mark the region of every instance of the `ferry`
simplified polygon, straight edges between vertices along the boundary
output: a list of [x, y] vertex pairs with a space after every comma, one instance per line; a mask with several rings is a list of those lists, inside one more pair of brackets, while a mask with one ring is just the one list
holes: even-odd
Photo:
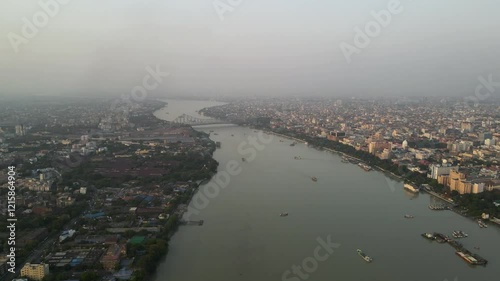
[[282, 212], [284, 213], [280, 213], [280, 217], [284, 217], [288, 216], [288, 213], [286, 212]]
[[420, 191], [419, 187], [418, 187], [414, 185], [409, 183], [405, 183], [404, 186], [405, 189], [410, 191], [414, 193], [418, 193]]
[[311, 177], [311, 180], [315, 182], [317, 182], [317, 178], [315, 177]]
[[358, 255], [359, 255], [367, 262], [372, 262], [373, 259], [365, 254], [362, 250], [358, 249], [357, 250]]

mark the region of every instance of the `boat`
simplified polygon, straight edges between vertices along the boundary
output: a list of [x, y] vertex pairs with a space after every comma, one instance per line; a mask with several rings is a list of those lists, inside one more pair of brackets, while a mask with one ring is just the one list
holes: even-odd
[[218, 133], [214, 133], [214, 135], [218, 135]]
[[460, 230], [453, 231], [453, 234], [452, 234], [454, 238], [463, 238], [468, 237], [468, 234], [467, 234]]
[[365, 254], [362, 250], [358, 249], [357, 250], [358, 255], [359, 255], [367, 262], [372, 262], [373, 259]]
[[415, 217], [412, 215], [407, 214], [403, 216], [405, 217], [403, 218], [411, 219]]
[[472, 254], [466, 251], [465, 252], [461, 251], [457, 251], [456, 254], [462, 258], [464, 260], [470, 264], [475, 265], [486, 265], [488, 261], [482, 258], [477, 255]]
[[404, 186], [405, 189], [414, 193], [418, 193], [420, 190], [420, 188], [414, 185], [409, 183], [405, 183]]
[[446, 210], [449, 208], [447, 207], [442, 205], [438, 206], [439, 205], [429, 205], [429, 209], [434, 210]]
[[368, 171], [372, 170], [372, 168], [370, 166], [363, 163], [358, 163], [358, 166], [362, 168], [363, 170]]
[[453, 239], [447, 238], [449, 237], [443, 234], [434, 232], [436, 233], [432, 234], [434, 235], [435, 239], [438, 243], [445, 243], [452, 240]]
[[279, 142], [284, 142], [284, 141], [280, 139]]
[[423, 233], [422, 235], [423, 237], [431, 240], [435, 240], [436, 238], [433, 234], [429, 233]]
[[303, 158], [300, 156], [295, 156], [294, 159], [296, 160], [300, 160]]
[[282, 212], [284, 213], [280, 213], [280, 217], [284, 217], [288, 216], [288, 213], [286, 212]]
[[308, 142], [305, 142], [305, 145], [308, 145]]
[[482, 220], [478, 220], [478, 224], [480, 228], [487, 228], [488, 227]]
[[291, 146], [295, 146], [296, 142], [293, 142], [289, 145]]
[[244, 158], [242, 158], [242, 162], [245, 162], [247, 160]]
[[476, 246], [475, 245], [474, 249], [480, 250], [480, 247]]
[[311, 177], [311, 180], [315, 182], [317, 182], [317, 178], [315, 177]]

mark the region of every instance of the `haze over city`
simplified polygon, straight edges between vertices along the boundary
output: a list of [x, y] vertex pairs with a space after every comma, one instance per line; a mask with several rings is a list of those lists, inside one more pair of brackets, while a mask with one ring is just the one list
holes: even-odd
[[373, 14], [386, 9], [390, 1], [306, 1], [292, 0], [268, 1], [262, 0], [238, 1], [229, 9], [225, 6], [216, 7], [216, 1], [139, 1], [135, 0], [85, 1], [67, 1], [27, 43], [20, 43], [14, 48], [8, 36], [12, 32], [22, 37], [23, 17], [33, 22], [33, 15], [42, 10], [38, 2], [21, 0], [0, 2], [0, 32], [4, 39], [0, 41], [0, 76], [2, 80], [1, 95], [82, 95], [89, 96], [118, 95], [127, 92], [143, 78], [145, 67], [158, 65], [172, 75], [150, 94], [162, 96], [196, 95], [265, 96], [463, 96], [473, 93], [479, 77], [498, 72], [500, 63], [500, 39], [496, 32], [500, 26], [497, 13], [500, 8], [500, 1], [486, 0], [479, 3], [468, 1], [401, 1], [399, 9], [368, 45], [352, 55], [349, 63], [340, 47], [343, 42], [354, 46], [355, 28], [364, 29], [367, 23], [374, 20]]

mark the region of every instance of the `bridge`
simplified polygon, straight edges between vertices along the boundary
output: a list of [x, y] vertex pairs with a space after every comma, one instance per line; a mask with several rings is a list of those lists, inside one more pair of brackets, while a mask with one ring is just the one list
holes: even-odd
[[191, 116], [186, 114], [182, 114], [182, 115], [173, 120], [172, 122], [178, 124], [184, 124], [193, 126], [200, 125], [225, 124], [227, 124], [227, 122], [223, 122], [223, 121], [211, 118], [199, 118]]

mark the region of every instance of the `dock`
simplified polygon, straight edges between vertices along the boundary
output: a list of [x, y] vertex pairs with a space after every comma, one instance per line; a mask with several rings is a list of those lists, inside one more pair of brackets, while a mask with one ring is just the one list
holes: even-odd
[[456, 254], [467, 262], [472, 265], [485, 265], [489, 262], [480, 256], [471, 252], [467, 249], [459, 242], [455, 240], [450, 238], [446, 235], [440, 233], [434, 232], [432, 235], [426, 236], [426, 233], [421, 235], [430, 240], [434, 240], [440, 243], [447, 243], [456, 250]]

